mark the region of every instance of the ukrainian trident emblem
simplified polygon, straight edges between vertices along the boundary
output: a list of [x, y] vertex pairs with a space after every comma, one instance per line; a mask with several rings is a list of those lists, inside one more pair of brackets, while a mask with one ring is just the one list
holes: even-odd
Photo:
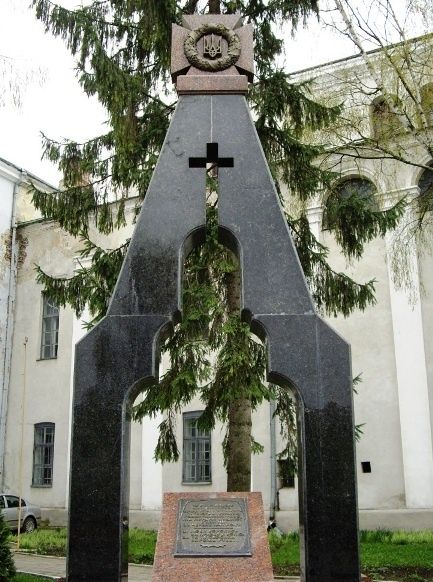
[[222, 56], [222, 47], [221, 45], [222, 37], [218, 35], [211, 34], [210, 36], [204, 36], [204, 49], [203, 54], [208, 57], [212, 59]]
[[[186, 57], [191, 65], [201, 70], [213, 72], [224, 70], [235, 64], [239, 58], [241, 53], [241, 44], [240, 39], [234, 30], [229, 29], [223, 24], [205, 23], [196, 29], [191, 31], [185, 39], [184, 44], [184, 52]], [[198, 53], [197, 43], [203, 36], [203, 57]], [[226, 56], [222, 56], [222, 41], [223, 37], [227, 42], [228, 47]]]

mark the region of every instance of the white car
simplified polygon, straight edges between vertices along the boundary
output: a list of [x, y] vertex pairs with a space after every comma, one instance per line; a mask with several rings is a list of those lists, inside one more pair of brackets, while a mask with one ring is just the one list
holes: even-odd
[[[14, 495], [3, 493], [5, 494], [0, 494], [0, 510], [6, 522], [11, 530], [18, 530], [19, 497]], [[21, 530], [27, 533], [33, 532], [37, 528], [40, 523], [41, 517], [41, 511], [39, 507], [31, 504], [23, 499], [21, 499]]]

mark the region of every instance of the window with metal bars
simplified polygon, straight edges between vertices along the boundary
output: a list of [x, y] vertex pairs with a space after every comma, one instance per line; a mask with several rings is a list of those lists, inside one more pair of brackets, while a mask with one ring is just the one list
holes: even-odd
[[33, 473], [32, 486], [37, 487], [51, 487], [53, 480], [53, 465], [54, 445], [55, 423], [43, 422], [45, 423], [38, 423], [34, 425], [34, 442], [33, 465]]
[[41, 359], [50, 359], [57, 358], [58, 348], [59, 318], [59, 308], [55, 302], [45, 294], [43, 294], [42, 332], [41, 343]]
[[338, 212], [340, 211], [342, 203], [346, 203], [352, 199], [358, 199], [364, 202], [373, 210], [379, 210], [375, 196], [377, 190], [374, 184], [366, 178], [359, 176], [345, 179], [334, 185], [326, 201], [323, 216], [322, 226], [324, 230], [332, 229], [336, 225]]
[[197, 421], [201, 415], [201, 411], [196, 412], [183, 413], [183, 482], [190, 483], [211, 483], [211, 436], [209, 431], [205, 431], [197, 426]]

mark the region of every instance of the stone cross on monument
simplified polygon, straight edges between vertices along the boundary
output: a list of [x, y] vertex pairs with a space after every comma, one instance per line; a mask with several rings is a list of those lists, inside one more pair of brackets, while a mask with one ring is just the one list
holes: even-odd
[[180, 97], [137, 223], [106, 317], [76, 345], [67, 575], [69, 582], [115, 582], [127, 579], [127, 549], [129, 450], [129, 408], [143, 384], [158, 377], [158, 343], [182, 314], [181, 287], [184, 258], [205, 234], [205, 172], [198, 170], [213, 162], [219, 165], [218, 221], [221, 241], [238, 255], [242, 273], [241, 316], [268, 347], [268, 380], [294, 389], [298, 402], [299, 450], [299, 501], [302, 581], [311, 582], [359, 582], [358, 536], [351, 368], [349, 345], [316, 314], [286, 222], [244, 97], [253, 76], [253, 34], [237, 15], [185, 16], [183, 26], [173, 26], [172, 75]]

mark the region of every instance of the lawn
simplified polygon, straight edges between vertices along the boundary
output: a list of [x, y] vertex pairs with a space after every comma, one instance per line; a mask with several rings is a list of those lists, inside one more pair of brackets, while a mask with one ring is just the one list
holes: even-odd
[[[433, 531], [407, 532], [400, 531], [394, 532], [380, 530], [361, 532], [361, 560], [363, 573], [369, 574], [376, 580], [397, 580], [405, 582], [433, 582]], [[284, 575], [295, 575], [299, 573], [299, 537], [297, 533], [280, 536], [273, 534], [269, 537], [273, 565], [275, 574]], [[65, 555], [67, 534], [66, 530], [41, 529], [34, 533], [21, 535], [21, 548], [43, 554], [56, 555]], [[156, 541], [157, 532], [131, 529], [129, 539], [129, 563], [152, 564]], [[30, 582], [30, 580], [15, 579], [14, 582]]]
[[[31, 551], [35, 553], [44, 555], [65, 556], [66, 552], [67, 536], [67, 531], [64, 527], [63, 529], [40, 529], [30, 534], [21, 534], [20, 539], [20, 549]], [[129, 562], [140, 564], [153, 564], [153, 558], [156, 544], [157, 532], [137, 529], [131, 529], [129, 533]], [[11, 536], [12, 541], [16, 543], [17, 537]]]
[[[394, 532], [379, 530], [377, 531], [361, 531], [361, 561], [363, 573], [369, 574], [376, 580], [400, 580], [406, 582], [433, 582], [433, 531], [407, 532], [400, 531]], [[270, 543], [272, 559], [275, 574], [288, 575], [295, 575], [299, 573], [299, 538], [297, 533], [280, 536], [270, 535]]]
[[18, 574], [14, 577], [12, 582], [37, 582], [52, 581], [52, 579], [50, 578], [44, 578], [39, 576], [35, 576], [30, 574]]

